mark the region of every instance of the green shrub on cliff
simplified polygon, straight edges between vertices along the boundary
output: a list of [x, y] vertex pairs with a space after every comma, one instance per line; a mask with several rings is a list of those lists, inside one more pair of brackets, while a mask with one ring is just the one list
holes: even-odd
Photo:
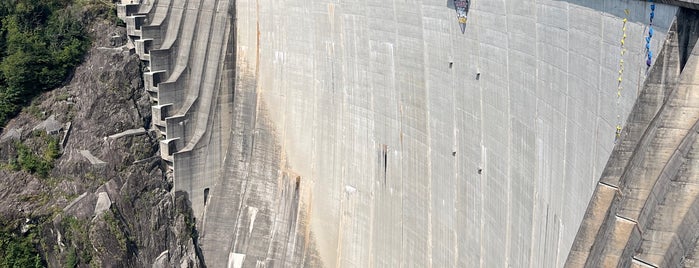
[[6, 226], [1, 225], [5, 227], [0, 228], [0, 267], [6, 267], [11, 268], [15, 267], [20, 268], [44, 267], [40, 256], [37, 252], [32, 242], [31, 232], [29, 236], [24, 236], [16, 234]]
[[54, 166], [54, 162], [60, 155], [60, 147], [58, 143], [58, 139], [42, 133], [40, 137], [43, 137], [43, 142], [46, 146], [35, 151], [24, 143], [18, 141], [14, 143], [14, 147], [16, 150], [17, 154], [16, 158], [9, 158], [9, 166], [11, 169], [16, 171], [23, 170], [29, 173], [38, 175], [43, 178], [46, 178], [51, 170]]
[[6, 0], [0, 2], [0, 126], [2, 126], [36, 95], [42, 92], [59, 86], [66, 80], [73, 68], [79, 64], [89, 45], [89, 40], [85, 32], [79, 7], [72, 4], [72, 1], [58, 0]]

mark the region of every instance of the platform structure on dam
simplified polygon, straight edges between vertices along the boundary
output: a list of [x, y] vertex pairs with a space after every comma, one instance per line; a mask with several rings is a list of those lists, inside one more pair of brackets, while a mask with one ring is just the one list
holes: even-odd
[[[153, 102], [153, 125], [162, 135], [159, 151], [174, 173], [174, 191], [188, 194], [195, 216], [204, 260], [209, 267], [325, 266], [330, 267], [550, 267], [594, 265], [589, 256], [604, 256], [604, 263], [675, 263], [676, 257], [630, 254], [641, 248], [659, 248], [633, 230], [655, 230], [660, 238], [659, 221], [646, 221], [637, 204], [658, 196], [638, 194], [623, 202], [613, 201], [617, 193], [629, 198], [621, 185], [630, 179], [609, 180], [614, 161], [641, 162], [660, 155], [651, 151], [620, 160], [641, 145], [668, 143], [666, 148], [691, 148], [691, 119], [682, 108], [659, 108], [689, 101], [679, 88], [689, 89], [694, 59], [690, 52], [673, 63], [669, 51], [681, 50], [677, 19], [683, 8], [697, 4], [692, 0], [656, 1], [652, 26], [656, 34], [647, 41], [651, 3], [643, 1], [602, 0], [531, 1], [527, 0], [469, 1], [467, 27], [460, 24], [452, 1], [393, 1], [263, 0], [144, 0], [117, 4], [118, 16], [125, 21], [133, 50], [148, 64], [143, 79]], [[663, 118], [683, 117], [681, 138], [666, 141], [661, 134], [629, 139], [644, 129], [633, 115], [652, 99]], [[664, 155], [666, 164], [693, 157], [689, 150], [680, 149], [680, 156]], [[626, 231], [629, 246], [618, 250], [617, 243], [603, 237], [621, 238]], [[660, 192], [680, 197], [677, 184]], [[674, 78], [678, 87], [670, 93], [665, 85]], [[659, 200], [652, 211], [662, 211], [668, 204]], [[656, 55], [647, 67], [648, 45]], [[669, 75], [674, 63], [685, 71]], [[650, 186], [639, 192], [658, 192]], [[690, 228], [675, 222], [676, 230]]]

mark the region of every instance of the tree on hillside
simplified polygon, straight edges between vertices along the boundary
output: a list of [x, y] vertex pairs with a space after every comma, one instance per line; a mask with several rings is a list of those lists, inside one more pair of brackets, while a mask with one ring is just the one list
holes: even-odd
[[26, 104], [36, 95], [61, 85], [74, 67], [80, 63], [89, 43], [78, 10], [70, 1], [48, 0], [11, 0], [0, 3], [0, 49], [0, 127], [19, 111], [20, 107]]

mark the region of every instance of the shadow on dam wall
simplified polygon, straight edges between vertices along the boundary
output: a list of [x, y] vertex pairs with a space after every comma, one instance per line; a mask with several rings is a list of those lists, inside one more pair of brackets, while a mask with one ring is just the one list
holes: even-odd
[[699, 10], [693, 10], [684, 8], [679, 10], [678, 19], [678, 36], [680, 64], [680, 70], [684, 69], [684, 67], [688, 59], [690, 54], [698, 39], [699, 33]]

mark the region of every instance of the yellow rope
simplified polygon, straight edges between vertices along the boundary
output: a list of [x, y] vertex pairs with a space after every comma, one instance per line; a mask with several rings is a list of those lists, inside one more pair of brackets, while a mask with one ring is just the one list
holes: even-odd
[[616, 104], [617, 114], [616, 137], [617, 141], [620, 138], [622, 130], [620, 109], [621, 93], [623, 88], [622, 86], [624, 67], [624, 61], [623, 57], [626, 51], [625, 44], [625, 40], [627, 36], [626, 29], [627, 29], [626, 24], [628, 20], [627, 18], [629, 15], [629, 10], [625, 8], [624, 12], [626, 16], [623, 20], [622, 29], [622, 37], [620, 42], [621, 48], [619, 64], [618, 80], [617, 91], [617, 100]]

